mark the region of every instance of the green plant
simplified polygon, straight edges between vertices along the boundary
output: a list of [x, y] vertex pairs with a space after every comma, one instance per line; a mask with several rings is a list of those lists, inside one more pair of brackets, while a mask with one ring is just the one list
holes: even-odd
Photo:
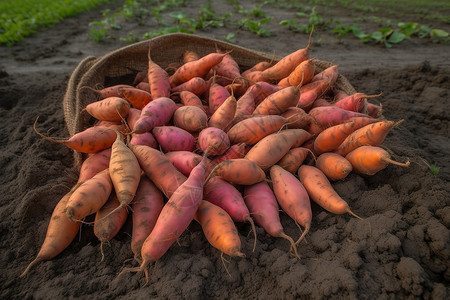
[[67, 17], [76, 15], [81, 12], [86, 11], [111, 0], [61, 0], [57, 1], [49, 0], [32, 1], [28, 0], [15, 0], [13, 1], [0, 1], [0, 43], [10, 46], [22, 40], [27, 36], [46, 26], [53, 26], [62, 20]]
[[108, 30], [112, 29], [116, 30], [121, 29], [121, 26], [116, 23], [116, 17], [118, 13], [113, 14], [109, 15], [110, 11], [111, 10], [107, 9], [102, 12], [104, 19], [100, 21], [94, 21], [89, 23], [90, 30], [89, 35], [95, 42], [101, 42], [107, 39], [112, 37]]
[[266, 16], [266, 15], [262, 9], [264, 2], [263, 4], [254, 6], [250, 12], [249, 14], [253, 16], [253, 17], [260, 18], [265, 18]]
[[228, 13], [222, 16], [217, 14], [212, 11], [211, 7], [211, 3], [209, 0], [207, 3], [200, 8], [200, 11], [197, 17], [197, 21], [195, 28], [198, 29], [204, 29], [208, 27], [215, 27], [213, 28], [221, 27], [225, 26], [225, 22], [231, 15], [232, 14]]
[[386, 27], [378, 30], [369, 34], [367, 34], [362, 37], [362, 41], [365, 42], [374, 41], [379, 43], [383, 43], [385, 47], [390, 48], [394, 44], [399, 43], [404, 40], [406, 36], [402, 33], [397, 30], [393, 30], [392, 28]]
[[165, 26], [168, 26], [166, 22], [163, 19], [161, 12], [169, 10], [169, 9], [185, 5], [186, 1], [187, 0], [166, 0], [157, 5], [153, 5], [150, 9], [152, 12], [153, 17], [161, 24]]
[[440, 168], [441, 167], [439, 167], [434, 163], [429, 166], [429, 167], [431, 171], [434, 175], [438, 175]]
[[354, 36], [360, 39], [365, 43], [373, 41], [382, 44], [386, 47], [392, 47], [392, 44], [396, 44], [401, 42], [414, 36], [421, 38], [430, 38], [436, 40], [449, 37], [449, 33], [441, 29], [435, 29], [413, 22], [405, 23], [401, 22], [397, 24], [398, 28], [394, 29], [390, 27], [384, 27], [371, 33], [367, 34], [362, 31], [359, 26], [355, 24], [349, 25], [345, 25], [338, 21], [334, 21], [334, 27], [332, 31], [340, 39], [347, 36], [349, 33], [353, 33]]
[[185, 13], [181, 12], [172, 12], [168, 15], [171, 17], [175, 20], [178, 25], [184, 28], [185, 28], [193, 30], [196, 28], [196, 21], [194, 18], [190, 17], [188, 17]]
[[139, 41], [139, 39], [133, 32], [129, 32], [126, 37], [121, 37], [120, 40], [126, 42], [130, 44], [135, 43]]
[[108, 30], [105, 26], [105, 24], [101, 21], [94, 21], [89, 23], [89, 27], [92, 27], [90, 31], [89, 32], [89, 36], [96, 42], [101, 42], [105, 40], [110, 37]]
[[361, 30], [359, 26], [355, 24], [348, 25], [344, 25], [339, 21], [335, 21], [335, 26], [332, 30], [332, 32], [336, 34], [339, 39], [346, 37], [349, 33], [351, 33], [356, 37], [362, 39], [365, 35]]
[[116, 23], [116, 18], [119, 13], [115, 13], [111, 15], [109, 14], [111, 10], [107, 9], [103, 11], [102, 14], [105, 18], [103, 21], [106, 25], [113, 29], [117, 29], [115, 30], [121, 29], [121, 26]]
[[158, 23], [165, 25], [167, 25], [168, 24], [164, 22], [161, 14], [161, 10], [156, 7], [152, 7], [151, 9], [153, 17], [158, 21]]
[[233, 33], [228, 33], [224, 38], [224, 40], [231, 43], [235, 43], [236, 42], [235, 38], [235, 34]]
[[271, 18], [273, 17], [270, 17], [259, 20], [253, 20], [249, 18], [244, 18], [239, 21], [241, 27], [242, 27], [248, 30], [253, 33], [257, 34], [258, 36], [265, 37], [270, 36], [271, 34], [268, 28], [261, 26], [265, 23], [273, 19]]
[[405, 34], [406, 38], [410, 38], [412, 35], [416, 35], [420, 38], [444, 38], [449, 36], [449, 33], [444, 30], [440, 29], [434, 29], [424, 25], [421, 25], [415, 22], [410, 22], [406, 23], [400, 22], [399, 24], [398, 22], [399, 31]]
[[284, 20], [280, 21], [279, 25], [287, 26], [291, 30], [296, 32], [300, 32], [309, 34], [312, 30], [313, 26], [315, 28], [327, 29], [332, 20], [325, 22], [322, 16], [318, 14], [314, 6], [309, 14], [305, 12], [301, 11], [296, 13], [296, 16], [301, 17], [308, 17], [308, 24], [301, 23], [296, 19]]
[[150, 14], [151, 13], [150, 9], [149, 9], [143, 5], [144, 3], [143, 1], [133, 0], [127, 0], [123, 5], [120, 11], [121, 14], [126, 18], [137, 18], [139, 24], [143, 24], [145, 20]]
[[431, 163], [431, 164], [426, 160], [422, 158], [421, 159], [425, 165], [425, 166], [429, 168], [433, 175], [438, 175], [440, 168], [441, 167], [438, 167], [436, 163]]

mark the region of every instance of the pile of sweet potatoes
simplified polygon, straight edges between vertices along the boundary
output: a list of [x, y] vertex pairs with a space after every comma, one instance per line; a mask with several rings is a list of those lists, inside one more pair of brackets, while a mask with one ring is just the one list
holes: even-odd
[[[148, 264], [159, 259], [193, 221], [198, 221], [211, 245], [229, 256], [244, 256], [235, 222], [250, 222], [257, 240], [255, 226], [260, 226], [271, 236], [289, 239], [292, 254], [298, 257], [297, 248], [310, 230], [312, 215], [310, 200], [314, 201], [324, 209], [335, 214], [349, 213], [359, 218], [333, 189], [330, 181], [343, 180], [351, 171], [371, 175], [384, 168], [390, 163], [407, 166], [409, 162], [399, 163], [391, 160], [389, 153], [380, 147], [389, 131], [401, 122], [381, 120], [381, 107], [367, 101], [371, 96], [360, 93], [349, 95], [337, 87], [338, 69], [335, 65], [319, 71], [310, 53], [309, 44], [306, 48], [295, 51], [275, 62], [262, 61], [251, 68], [243, 70], [236, 62], [232, 52], [219, 51], [202, 56], [192, 51], [185, 51], [182, 62], [175, 61], [169, 66], [161, 66], [152, 61], [150, 48], [148, 54], [148, 69], [133, 74], [134, 81], [95, 90], [98, 100], [86, 106], [81, 113], [89, 114], [96, 121], [93, 126], [65, 140], [55, 140], [43, 135], [34, 127], [36, 132], [46, 139], [63, 144], [83, 154], [78, 183], [58, 203], [50, 220], [46, 237], [36, 258], [20, 276], [25, 275], [36, 262], [51, 259], [60, 253], [73, 241], [85, 217], [95, 214], [94, 232], [102, 244], [115, 237], [131, 213], [133, 229], [130, 247], [139, 266], [124, 271], [144, 271], [148, 279]], [[304, 229], [295, 240], [284, 233], [279, 214], [279, 207]]]

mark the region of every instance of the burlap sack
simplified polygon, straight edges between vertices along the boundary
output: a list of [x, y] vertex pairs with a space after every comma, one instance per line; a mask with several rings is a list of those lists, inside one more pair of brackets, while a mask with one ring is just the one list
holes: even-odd
[[[219, 40], [193, 35], [176, 33], [165, 35], [137, 43], [116, 50], [97, 58], [90, 56], [81, 61], [72, 74], [63, 100], [63, 106], [66, 125], [71, 136], [85, 129], [91, 125], [92, 119], [87, 113], [81, 113], [82, 109], [88, 104], [97, 100], [97, 95], [92, 91], [82, 87], [106, 86], [121, 83], [130, 83], [123, 80], [132, 81], [137, 72], [148, 68], [148, 50], [151, 49], [151, 58], [159, 65], [164, 68], [170, 63], [181, 60], [184, 52], [189, 49], [196, 52], [201, 56], [214, 52], [218, 48], [224, 51], [232, 50], [232, 55], [243, 71], [263, 60], [277, 62], [281, 57], [274, 57], [270, 54], [248, 49]], [[351, 94], [356, 92], [345, 76], [339, 75], [336, 87]], [[332, 65], [330, 62], [315, 60], [316, 67], [318, 72]], [[78, 152], [74, 154], [75, 165], [79, 166], [81, 162], [81, 156]]]

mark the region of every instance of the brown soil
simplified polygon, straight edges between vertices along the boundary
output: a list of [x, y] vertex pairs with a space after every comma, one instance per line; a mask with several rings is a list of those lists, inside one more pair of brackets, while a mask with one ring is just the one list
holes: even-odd
[[[192, 223], [188, 229], [160, 260], [150, 267], [150, 283], [143, 288], [143, 274], [129, 273], [117, 276], [123, 267], [134, 266], [130, 244], [131, 222], [127, 222], [118, 235], [105, 247], [105, 259], [101, 262], [100, 245], [90, 225], [83, 226], [79, 236], [68, 248], [54, 259], [37, 264], [24, 279], [18, 277], [36, 255], [44, 238], [48, 222], [54, 206], [76, 181], [77, 173], [70, 150], [61, 145], [48, 142], [33, 132], [32, 125], [38, 115], [41, 131], [55, 137], [67, 137], [61, 103], [70, 74], [80, 60], [89, 55], [100, 56], [125, 44], [117, 39], [96, 45], [87, 35], [89, 22], [100, 18], [100, 12], [104, 7], [66, 20], [12, 47], [0, 47], [0, 112], [2, 116], [0, 135], [1, 144], [0, 211], [1, 254], [0, 299], [94, 298], [99, 299], [125, 299], [168, 298], [172, 299], [313, 298], [393, 299], [406, 298], [444, 299], [449, 297], [450, 265], [450, 140], [450, 115], [446, 108], [450, 98], [450, 57], [448, 45], [417, 40], [407, 41], [390, 49], [375, 45], [364, 45], [352, 37], [340, 42], [330, 35], [319, 31], [313, 37], [312, 56], [338, 64], [340, 72], [347, 77], [357, 90], [369, 94], [384, 93], [373, 102], [382, 103], [386, 119], [406, 121], [390, 132], [384, 144], [400, 160], [409, 157], [412, 163], [409, 168], [390, 166], [373, 176], [350, 175], [346, 180], [333, 184], [336, 190], [364, 220], [359, 220], [349, 215], [332, 215], [313, 204], [313, 221], [311, 231], [299, 248], [300, 260], [290, 257], [288, 242], [268, 236], [261, 228], [257, 229], [258, 239], [256, 251], [252, 253], [253, 240], [249, 224], [237, 224], [246, 257], [222, 260], [220, 252], [209, 245], [197, 223]], [[306, 45], [307, 35], [293, 33], [280, 26], [273, 28], [271, 37], [260, 38], [248, 32], [239, 31], [236, 44], [256, 50], [283, 55]], [[298, 237], [298, 226], [282, 211], [281, 218], [287, 234]], [[230, 29], [220, 28], [197, 33], [204, 36], [222, 38]], [[437, 177], [430, 172], [424, 161], [436, 164], [440, 169]], [[126, 30], [148, 31], [136, 24], [128, 23]], [[282, 11], [272, 10], [271, 15], [283, 19]]]

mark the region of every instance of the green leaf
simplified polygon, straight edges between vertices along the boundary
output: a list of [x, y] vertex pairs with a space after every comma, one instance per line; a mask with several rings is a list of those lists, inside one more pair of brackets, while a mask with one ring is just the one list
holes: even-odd
[[354, 36], [360, 39], [362, 39], [367, 35], [363, 33], [358, 25], [353, 24], [352, 26], [351, 24], [351, 30]]
[[235, 40], [235, 34], [233, 33], [228, 33], [225, 38], [225, 40], [229, 42], [233, 43], [237, 42]]
[[88, 26], [99, 26], [104, 27], [104, 23], [100, 21], [93, 21], [89, 23]]
[[380, 31], [376, 31], [370, 34], [370, 38], [377, 41], [381, 41], [383, 38], [383, 33]]
[[300, 17], [307, 17], [308, 15], [306, 13], [302, 12], [297, 12], [296, 15]]
[[267, 37], [271, 35], [270, 31], [266, 28], [261, 28], [257, 33], [258, 36]]
[[449, 35], [449, 33], [444, 30], [440, 29], [432, 29], [431, 31], [431, 35], [432, 37], [436, 37], [441, 38], [450, 36]]
[[269, 18], [265, 18], [259, 21], [260, 24], [263, 24], [273, 19], [271, 18], [273, 17], [267, 17]]
[[181, 12], [171, 12], [169, 15], [173, 18], [178, 19], [176, 20], [180, 20], [186, 17], [186, 14]]
[[406, 35], [398, 31], [395, 31], [389, 36], [388, 41], [389, 43], [393, 43], [395, 44], [399, 43], [405, 39], [406, 37]]
[[258, 30], [259, 26], [256, 22], [249, 20], [248, 20], [246, 24], [246, 25], [250, 31], [255, 32]]
[[430, 27], [423, 25], [422, 24], [419, 28], [419, 32], [418, 34], [419, 38], [424, 38], [431, 35], [432, 29]]
[[405, 34], [407, 38], [410, 38], [410, 36], [417, 32], [418, 28], [419, 28], [419, 24], [414, 22], [410, 22], [408, 23], [398, 23], [398, 27], [400, 28], [400, 32], [401, 32]]
[[386, 28], [382, 28], [378, 30], [384, 37], [391, 35], [393, 31], [393, 29], [388, 27], [384, 27]]
[[371, 34], [366, 34], [361, 37], [363, 38], [361, 38], [364, 43], [371, 41]]

